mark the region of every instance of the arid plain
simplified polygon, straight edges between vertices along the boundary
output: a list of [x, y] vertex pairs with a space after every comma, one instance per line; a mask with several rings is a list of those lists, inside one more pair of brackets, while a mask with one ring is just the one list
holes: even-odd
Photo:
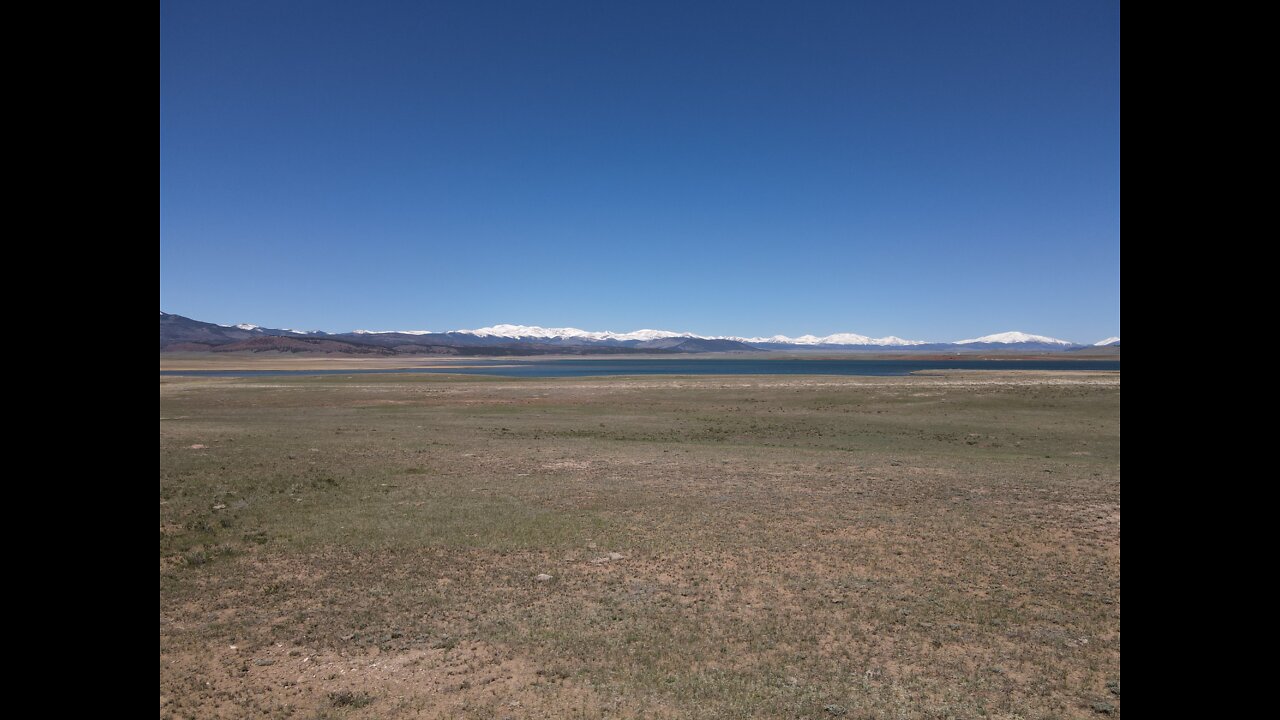
[[894, 378], [791, 376], [512, 379], [435, 375], [378, 375], [160, 379], [160, 717], [401, 718], [1070, 718], [1120, 715], [1120, 373], [965, 372]]

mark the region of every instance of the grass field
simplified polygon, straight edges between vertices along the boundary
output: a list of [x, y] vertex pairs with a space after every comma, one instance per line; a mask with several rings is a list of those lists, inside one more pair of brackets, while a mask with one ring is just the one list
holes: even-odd
[[1120, 388], [1119, 374], [956, 373], [904, 378], [732, 377], [521, 380], [399, 375], [209, 379], [161, 377], [160, 385], [160, 717], [435, 718], [1031, 718], [1114, 717], [1120, 714]]

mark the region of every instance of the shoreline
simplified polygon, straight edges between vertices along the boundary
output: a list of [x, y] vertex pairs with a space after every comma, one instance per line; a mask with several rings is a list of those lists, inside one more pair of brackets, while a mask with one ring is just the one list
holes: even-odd
[[1120, 361], [1120, 354], [1026, 353], [919, 354], [897, 353], [802, 353], [786, 352], [593, 355], [567, 354], [519, 356], [442, 356], [434, 355], [355, 357], [316, 354], [296, 355], [269, 354], [160, 353], [160, 372], [203, 371], [281, 371], [402, 370], [411, 371], [428, 368], [489, 368], [552, 361], [575, 360], [591, 362], [642, 361], [690, 361], [694, 362], [736, 360], [769, 361], [811, 360], [861, 362], [910, 361], [920, 362], [973, 361], [1032, 361], [1061, 362]]

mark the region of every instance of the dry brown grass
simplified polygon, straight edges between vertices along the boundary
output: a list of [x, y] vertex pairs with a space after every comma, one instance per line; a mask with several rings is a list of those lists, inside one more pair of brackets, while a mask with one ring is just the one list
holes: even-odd
[[1119, 715], [1120, 609], [1119, 375], [966, 373], [914, 378], [724, 378], [479, 381], [433, 376], [290, 377], [253, 380], [161, 378], [160, 696], [162, 717], [663, 717], [1038, 718]]

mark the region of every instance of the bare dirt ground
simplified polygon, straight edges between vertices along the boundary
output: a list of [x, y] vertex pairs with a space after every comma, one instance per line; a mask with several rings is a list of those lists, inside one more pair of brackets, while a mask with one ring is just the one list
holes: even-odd
[[640, 718], [1028, 718], [1111, 717], [1120, 715], [1120, 374], [969, 372], [899, 378], [735, 377], [518, 380], [411, 375], [229, 379], [160, 378], [160, 715], [166, 718]]

